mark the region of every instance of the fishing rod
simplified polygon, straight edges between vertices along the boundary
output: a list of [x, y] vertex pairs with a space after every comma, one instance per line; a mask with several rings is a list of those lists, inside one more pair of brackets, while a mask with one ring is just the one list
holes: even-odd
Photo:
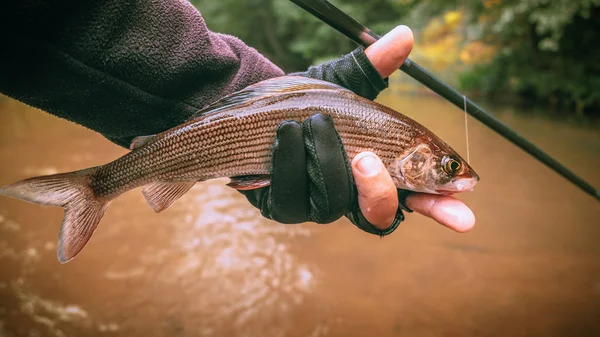
[[[600, 201], [600, 191], [523, 137], [462, 94], [436, 77], [411, 59], [407, 58], [400, 70], [441, 96], [462, 110], [466, 110], [467, 113], [546, 165], [581, 189]], [[366, 47], [372, 44], [381, 37], [326, 0], [289, 0], [358, 44]]]

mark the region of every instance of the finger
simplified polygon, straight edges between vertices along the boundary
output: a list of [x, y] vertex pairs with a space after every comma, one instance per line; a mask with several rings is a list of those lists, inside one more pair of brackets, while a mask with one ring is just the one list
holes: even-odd
[[472, 211], [461, 201], [451, 196], [434, 195], [423, 193], [413, 193], [406, 198], [406, 204], [409, 208], [430, 218], [445, 226], [458, 232], [468, 232], [474, 227], [475, 221], [475, 217]]
[[353, 173], [358, 192], [358, 200], [361, 211], [363, 215], [371, 224], [380, 229], [387, 229], [392, 223], [397, 212], [398, 204], [397, 190], [388, 172], [379, 158], [373, 152], [362, 152], [355, 157], [352, 162]]
[[306, 166], [310, 182], [310, 216], [318, 223], [330, 223], [348, 213], [353, 197], [352, 177], [348, 167], [348, 163], [342, 142], [336, 130], [331, 116], [318, 113], [303, 121], [303, 131], [307, 160]]
[[272, 203], [265, 206], [270, 207], [270, 214], [272, 219], [282, 223], [298, 223], [306, 221], [308, 214], [309, 206], [308, 201], [308, 175], [305, 168], [306, 164], [304, 145], [304, 139], [302, 133], [302, 127], [298, 122], [292, 121], [284, 121], [279, 125], [273, 148], [271, 187], [270, 195]]
[[365, 53], [382, 78], [387, 78], [401, 66], [407, 59], [412, 49], [414, 41], [413, 34], [409, 27], [403, 25], [398, 26], [365, 49]]

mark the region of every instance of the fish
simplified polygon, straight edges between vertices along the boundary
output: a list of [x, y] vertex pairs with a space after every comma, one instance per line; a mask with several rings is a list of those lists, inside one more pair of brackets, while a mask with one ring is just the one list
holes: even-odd
[[129, 152], [109, 163], [76, 171], [29, 178], [0, 188], [0, 194], [36, 204], [64, 207], [64, 215], [59, 234], [57, 253], [59, 263], [67, 263], [77, 256], [88, 243], [111, 202], [125, 192], [140, 187], [147, 202], [158, 213], [164, 211], [199, 182], [217, 178], [230, 178], [229, 186], [240, 191], [269, 186], [272, 150], [277, 128], [281, 122], [293, 120], [301, 123], [312, 115], [319, 113], [330, 116], [350, 161], [362, 151], [371, 151], [380, 157], [398, 189], [445, 195], [471, 190], [479, 180], [479, 176], [467, 162], [445, 142], [421, 124], [386, 106], [360, 96], [341, 86], [325, 81], [298, 76], [281, 76], [256, 83], [222, 98], [200, 110], [182, 124], [157, 134], [136, 137], [131, 144]]

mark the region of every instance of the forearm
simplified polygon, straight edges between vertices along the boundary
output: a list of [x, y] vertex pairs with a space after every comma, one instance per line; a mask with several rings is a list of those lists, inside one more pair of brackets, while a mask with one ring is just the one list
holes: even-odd
[[198, 11], [185, 0], [119, 1], [120, 0], [59, 2], [35, 0], [26, 5], [19, 3], [4, 9], [4, 15], [12, 15], [12, 21], [20, 23], [5, 31], [4, 49], [0, 54], [0, 92], [23, 102], [99, 132], [109, 139], [125, 147], [134, 136], [157, 133], [181, 123], [199, 109], [225, 95], [267, 78], [284, 75], [281, 70], [257, 52], [236, 38], [210, 32]]

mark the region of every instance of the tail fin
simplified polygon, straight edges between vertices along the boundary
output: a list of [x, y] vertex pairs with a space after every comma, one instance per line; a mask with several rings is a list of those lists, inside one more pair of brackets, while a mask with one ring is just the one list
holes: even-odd
[[36, 177], [16, 182], [0, 189], [0, 194], [38, 204], [63, 207], [65, 212], [59, 236], [58, 253], [58, 258], [61, 263], [66, 263], [76, 256], [88, 242], [109, 205], [110, 201], [100, 200], [95, 196], [90, 186], [92, 174], [97, 171], [98, 167], [67, 173]]

